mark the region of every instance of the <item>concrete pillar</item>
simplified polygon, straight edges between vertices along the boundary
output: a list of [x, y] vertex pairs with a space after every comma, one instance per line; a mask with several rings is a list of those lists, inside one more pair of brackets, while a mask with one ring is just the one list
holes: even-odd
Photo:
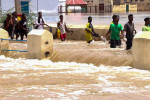
[[21, 12], [21, 5], [20, 0], [15, 0], [15, 10], [19, 15]]
[[1, 40], [4, 39], [9, 39], [9, 36], [7, 31], [1, 28], [0, 29], [0, 55], [6, 55], [4, 54], [8, 52], [6, 51], [2, 51], [2, 49], [7, 49], [8, 51], [9, 47], [9, 41], [7, 40]]
[[28, 58], [31, 59], [40, 59], [38, 60], [45, 59], [49, 59], [53, 52], [53, 37], [52, 33], [48, 32], [50, 31], [44, 30], [32, 30], [28, 35], [28, 42], [27, 40], [28, 48]]
[[144, 32], [140, 32], [137, 34], [136, 35], [134, 38], [133, 43], [132, 51], [134, 62], [134, 67], [137, 68], [146, 70], [150, 70], [150, 32], [146, 31]]

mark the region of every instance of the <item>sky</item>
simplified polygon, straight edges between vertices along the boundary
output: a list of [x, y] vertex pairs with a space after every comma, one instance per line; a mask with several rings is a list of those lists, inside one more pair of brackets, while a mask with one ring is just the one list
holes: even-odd
[[[58, 3], [59, 5], [58, 0], [38, 0], [39, 4], [38, 2], [39, 5], [38, 6], [39, 10], [50, 12], [53, 11], [57, 11], [58, 7]], [[1, 0], [2, 4], [1, 2], [2, 6], [2, 10], [7, 10], [13, 7], [14, 7], [14, 0]], [[37, 0], [31, 0], [30, 4], [31, 6], [30, 5], [30, 10], [35, 11], [37, 11]]]

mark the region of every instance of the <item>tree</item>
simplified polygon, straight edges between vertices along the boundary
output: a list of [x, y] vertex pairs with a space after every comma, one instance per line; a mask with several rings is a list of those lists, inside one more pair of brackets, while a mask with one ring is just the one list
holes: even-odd
[[14, 0], [15, 4], [15, 10], [17, 13], [21, 13], [21, 5], [20, 0]]

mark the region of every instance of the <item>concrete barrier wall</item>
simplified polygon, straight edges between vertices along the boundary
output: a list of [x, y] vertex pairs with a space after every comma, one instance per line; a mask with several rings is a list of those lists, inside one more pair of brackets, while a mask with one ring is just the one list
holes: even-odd
[[28, 58], [31, 59], [49, 59], [50, 55], [51, 56], [53, 52], [53, 37], [52, 33], [48, 32], [50, 31], [44, 30], [40, 30], [34, 29], [36, 30], [32, 30], [28, 35], [28, 42], [27, 40], [28, 48]]
[[[9, 41], [7, 40], [1, 40], [3, 41], [0, 40], [0, 54], [3, 55], [7, 55], [8, 52], [6, 51], [2, 51], [2, 49], [9, 49]], [[7, 31], [1, 28], [0, 29], [0, 39], [5, 39], [9, 39], [9, 36]]]
[[146, 1], [148, 2], [140, 2], [139, 1], [137, 10], [140, 11], [150, 11], [150, 1]]
[[137, 68], [146, 70], [150, 70], [150, 32], [139, 32], [134, 38], [133, 42], [133, 46], [132, 51], [134, 62], [134, 67]]
[[[113, 8], [113, 12], [126, 12], [126, 4], [124, 5], [114, 5]], [[130, 5], [129, 3], [129, 11], [137, 11], [137, 5]]]
[[[74, 31], [74, 33], [72, 35], [68, 33], [67, 35], [67, 39], [72, 40], [86, 40], [85, 35], [85, 25], [68, 25], [68, 27], [69, 29]], [[96, 33], [100, 34], [98, 35], [102, 35], [106, 34], [109, 28], [109, 26], [105, 25], [95, 25], [94, 28]], [[49, 26], [52, 26], [52, 33], [55, 34], [56, 32], [56, 25], [53, 25], [49, 24]], [[99, 38], [95, 38], [94, 36], [94, 40], [99, 40]], [[46, 26], [45, 29], [49, 30], [48, 26], [47, 28]]]

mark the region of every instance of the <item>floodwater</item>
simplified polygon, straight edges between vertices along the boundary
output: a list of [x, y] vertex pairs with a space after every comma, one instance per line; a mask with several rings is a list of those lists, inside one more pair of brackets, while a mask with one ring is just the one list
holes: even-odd
[[[54, 50], [56, 50], [55, 54], [51, 60], [41, 60], [25, 59], [26, 53], [9, 53], [11, 58], [3, 56], [0, 56], [0, 99], [3, 100], [150, 100], [150, 71], [133, 68], [131, 67], [133, 62], [132, 59], [132, 53], [126, 51], [122, 48], [112, 49], [109, 48], [109, 45], [98, 41], [91, 45], [89, 45], [84, 41], [72, 41], [60, 42], [60, 40], [54, 40]], [[91, 14], [69, 14], [65, 15], [65, 21], [69, 24], [80, 24], [85, 25], [87, 21], [87, 17]], [[111, 16], [114, 14], [104, 13], [106, 14], [97, 14], [91, 15], [93, 18], [93, 25], [109, 25], [112, 20]], [[133, 13], [135, 25], [137, 30], [140, 31], [144, 23], [143, 20], [145, 17], [149, 16], [150, 13], [144, 12], [137, 13]], [[11, 49], [18, 49], [27, 50], [27, 43], [10, 43]], [[58, 15], [44, 15], [45, 20], [49, 23], [56, 23], [58, 20]], [[120, 13], [120, 22], [123, 26], [127, 21], [127, 13]]]
[[[112, 21], [112, 16], [113, 14], [117, 14], [120, 15], [120, 19], [119, 24], [120, 22], [123, 26], [128, 20], [128, 14], [132, 13], [134, 16], [135, 29], [138, 31], [141, 31], [142, 29], [143, 24], [144, 26], [144, 18], [146, 17], [150, 17], [150, 12], [132, 12], [128, 13], [107, 13], [91, 14], [75, 13], [62, 14], [64, 15], [64, 19], [67, 24], [76, 25], [86, 25], [88, 16], [92, 16], [93, 18], [93, 25], [110, 25], [110, 24]], [[44, 17], [47, 23], [56, 24], [59, 20], [59, 15], [57, 14], [44, 14]]]
[[[87, 64], [88, 63], [66, 62], [57, 62], [53, 62], [50, 60], [36, 60], [21, 58], [14, 59], [14, 58], [8, 58], [4, 56], [0, 56], [0, 99], [3, 100], [150, 100], [150, 71], [137, 69], [133, 68], [129, 66], [117, 66], [95, 65], [91, 63]], [[85, 41], [71, 41], [61, 42], [58, 40], [54, 40], [54, 50], [60, 50], [63, 54], [63, 50], [67, 55], [67, 49], [69, 54], [65, 57], [68, 58], [74, 54], [69, 56], [70, 52], [76, 52], [72, 50], [76, 50], [78, 54], [84, 55], [84, 60], [92, 57], [91, 61], [95, 57], [91, 56], [92, 52], [91, 51], [97, 52], [100, 51], [106, 53], [108, 53], [104, 51], [111, 51], [114, 56], [112, 60], [116, 57], [123, 55], [129, 55], [123, 48], [113, 49], [109, 49], [108, 44], [104, 45], [104, 43], [99, 42], [95, 42], [90, 45], [86, 44]], [[15, 45], [20, 49], [26, 49], [26, 44], [21, 45], [20, 43], [11, 43], [10, 45], [12, 49]], [[82, 56], [77, 60], [82, 60]], [[84, 51], [89, 54], [84, 54]], [[65, 58], [64, 54], [63, 56], [64, 60]], [[125, 59], [124, 62], [128, 62]], [[17, 53], [16, 56], [20, 54]], [[15, 55], [11, 56], [15, 57]], [[74, 57], [74, 59], [78, 57]], [[95, 56], [101, 56], [100, 55]], [[117, 59], [120, 60], [122, 59]]]

